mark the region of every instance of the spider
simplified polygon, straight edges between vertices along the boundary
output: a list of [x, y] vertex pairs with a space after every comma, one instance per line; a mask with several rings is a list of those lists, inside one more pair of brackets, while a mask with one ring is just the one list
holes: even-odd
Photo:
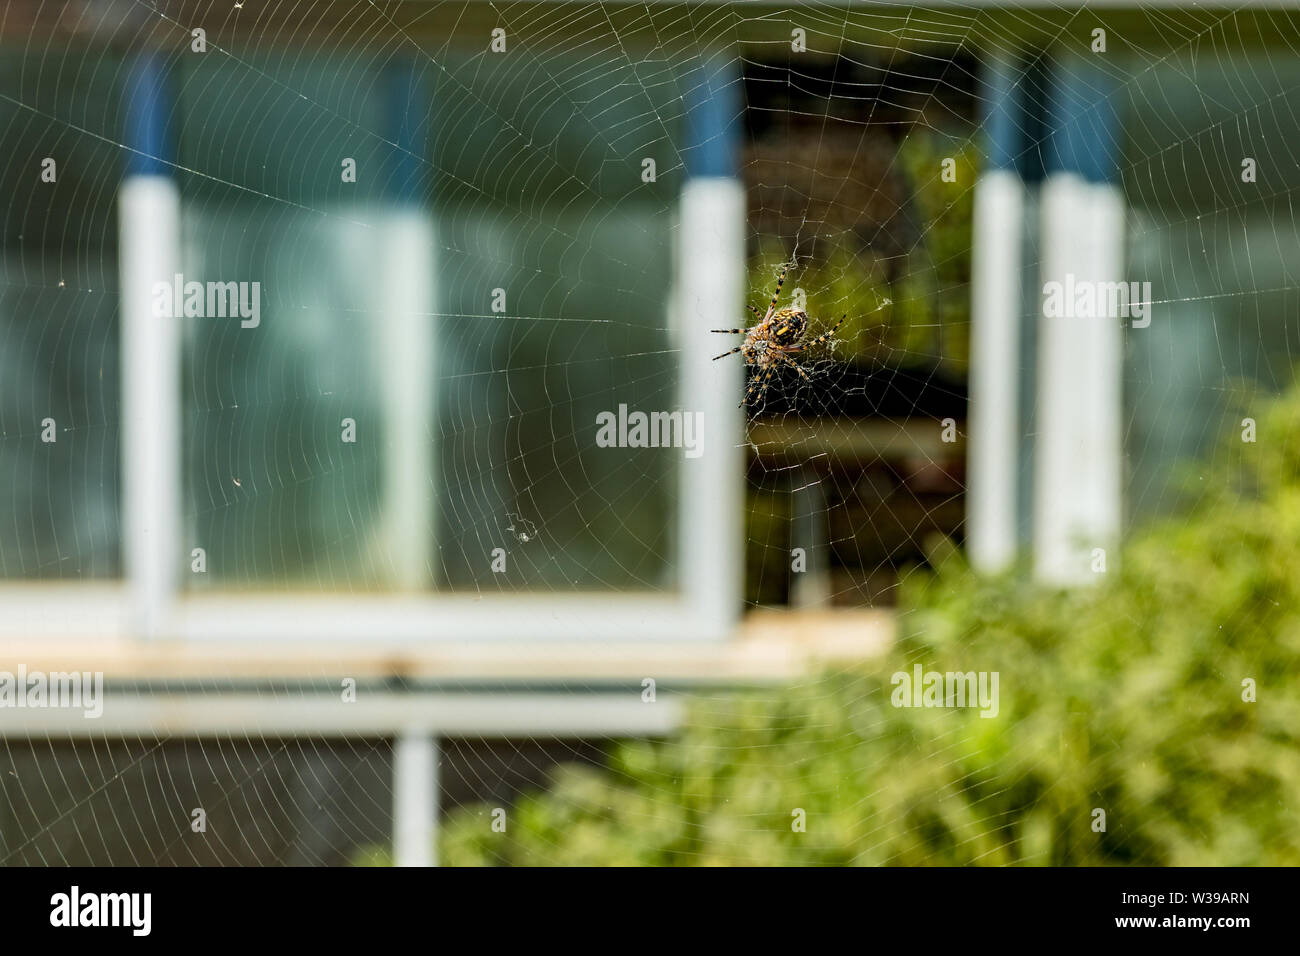
[[800, 341], [807, 330], [809, 319], [805, 312], [794, 308], [775, 309], [789, 265], [780, 272], [774, 295], [765, 314], [750, 305], [748, 309], [759, 317], [759, 322], [750, 328], [718, 329], [709, 331], [724, 334], [744, 334], [745, 338], [739, 346], [714, 357], [715, 361], [738, 352], [742, 353], [746, 364], [756, 366], [757, 372], [738, 407], [743, 407], [757, 391], [759, 402], [764, 396], [774, 370], [781, 364], [791, 365], [805, 381], [812, 383], [807, 373], [791, 356], [828, 340], [847, 318], [847, 313], [826, 332], [809, 342]]

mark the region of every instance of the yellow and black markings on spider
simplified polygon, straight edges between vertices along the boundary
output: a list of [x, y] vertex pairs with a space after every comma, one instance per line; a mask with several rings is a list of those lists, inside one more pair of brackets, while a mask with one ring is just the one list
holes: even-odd
[[825, 333], [808, 342], [801, 341], [808, 328], [809, 318], [805, 312], [791, 308], [777, 310], [776, 307], [789, 266], [785, 266], [780, 273], [774, 294], [766, 312], [761, 312], [752, 306], [747, 307], [760, 318], [757, 324], [749, 328], [716, 329], [711, 332], [726, 334], [743, 334], [745, 338], [739, 346], [714, 357], [714, 361], [741, 352], [747, 365], [755, 367], [757, 373], [749, 385], [739, 406], [747, 404], [757, 391], [758, 402], [762, 400], [774, 371], [779, 365], [786, 364], [794, 368], [805, 381], [811, 382], [806, 372], [791, 356], [816, 346], [828, 340], [847, 318], [847, 313]]

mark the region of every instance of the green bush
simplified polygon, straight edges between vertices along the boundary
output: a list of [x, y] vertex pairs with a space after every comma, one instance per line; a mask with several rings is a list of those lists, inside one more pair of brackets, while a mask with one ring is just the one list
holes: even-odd
[[[669, 740], [620, 744], [604, 770], [564, 767], [546, 792], [523, 798], [510, 812], [507, 833], [493, 833], [487, 808], [464, 808], [444, 828], [442, 856], [448, 864], [1091, 864], [1300, 864], [1300, 394], [1292, 394], [1259, 415], [1259, 441], [1249, 445], [1233, 434], [1216, 466], [1195, 472], [1196, 500], [1186, 515], [1135, 534], [1097, 586], [1066, 594], [1032, 586], [1019, 574], [988, 581], [970, 574], [952, 549], [934, 555], [938, 573], [916, 571], [906, 578], [899, 615], [899, 640], [886, 660], [788, 687], [698, 699], [681, 734]], [[991, 720], [972, 709], [894, 708], [889, 675], [918, 663], [928, 671], [998, 671], [1001, 711]], [[1247, 677], [1257, 683], [1257, 702], [1242, 700]], [[806, 812], [806, 833], [791, 829], [795, 810]], [[1092, 829], [1096, 808], [1106, 811], [1105, 832]]]

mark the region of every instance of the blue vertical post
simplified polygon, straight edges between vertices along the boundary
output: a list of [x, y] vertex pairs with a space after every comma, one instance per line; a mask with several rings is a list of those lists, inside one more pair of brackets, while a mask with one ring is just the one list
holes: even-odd
[[1023, 176], [1029, 99], [1016, 63], [1008, 58], [993, 58], [982, 64], [980, 101], [987, 104], [982, 122], [985, 157], [974, 192], [971, 309], [971, 354], [968, 419], [968, 485], [966, 509], [967, 548], [972, 567], [987, 573], [1001, 572], [1014, 562], [1018, 543], [1018, 490], [1021, 449], [1018, 392], [1021, 363], [1020, 356], [1022, 295], [1021, 280], [1026, 188]]
[[1061, 585], [1085, 583], [1114, 568], [1121, 521], [1122, 315], [1113, 314], [1107, 291], [1124, 278], [1125, 204], [1119, 180], [1122, 130], [1115, 88], [1100, 58], [1071, 57], [1054, 63], [1048, 93], [1043, 154], [1046, 168], [1041, 201], [1041, 281], [1038, 346], [1037, 439], [1034, 484], [1034, 568], [1039, 579]]
[[128, 65], [123, 89], [126, 147], [123, 175], [128, 178], [138, 176], [170, 176], [172, 168], [172, 111], [171, 92], [166, 65], [161, 55], [155, 52], [147, 52], [139, 55]]
[[381, 390], [383, 441], [383, 520], [379, 539], [384, 552], [380, 566], [390, 568], [393, 585], [400, 590], [423, 591], [432, 585], [435, 524], [434, 441], [436, 342], [436, 229], [429, 191], [431, 159], [428, 154], [433, 107], [428, 81], [414, 60], [401, 60], [389, 65], [385, 75], [389, 161], [384, 164], [384, 204], [378, 212], [378, 239], [383, 251], [377, 308], [371, 312], [377, 323], [375, 376]]
[[737, 171], [739, 137], [744, 123], [742, 79], [734, 56], [720, 52], [705, 57], [682, 75], [685, 139], [679, 151], [687, 171], [680, 198], [676, 253], [676, 328], [681, 359], [681, 406], [684, 413], [702, 412], [703, 438], [699, 457], [684, 458], [679, 511], [679, 563], [683, 599], [702, 636], [720, 639], [732, 634], [743, 599], [743, 416], [736, 404], [743, 389], [743, 370], [739, 363], [710, 361], [733, 342], [708, 330], [744, 325], [746, 196]]
[[400, 59], [388, 64], [384, 72], [386, 118], [385, 125], [389, 140], [393, 143], [391, 170], [386, 182], [386, 192], [397, 203], [421, 206], [428, 201], [430, 157], [426, 155], [430, 140], [433, 106], [427, 79], [413, 59]]
[[742, 80], [734, 60], [718, 52], [705, 58], [688, 71], [683, 78], [685, 109], [685, 141], [680, 151], [689, 178], [733, 180], [737, 179], [740, 132], [744, 125]]
[[122, 91], [125, 120], [124, 174], [119, 193], [119, 297], [123, 380], [122, 436], [124, 559], [129, 592], [128, 626], [140, 637], [164, 636], [176, 589], [181, 552], [180, 481], [180, 384], [181, 350], [180, 317], [172, 314], [173, 288], [180, 271], [180, 196], [173, 174], [171, 130], [173, 109], [166, 67], [159, 53], [143, 53], [128, 64]]

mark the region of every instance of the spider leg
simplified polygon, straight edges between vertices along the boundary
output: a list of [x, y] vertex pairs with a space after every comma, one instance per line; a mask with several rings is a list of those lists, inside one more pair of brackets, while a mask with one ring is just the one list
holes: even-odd
[[758, 398], [760, 401], [765, 394], [775, 366], [774, 364], [767, 366], [761, 378], [757, 377], [751, 382], [744, 397], [737, 407], [744, 407], [749, 401], [755, 390], [758, 389]]
[[763, 313], [752, 305], [747, 305], [747, 308], [754, 314], [761, 318], [763, 317]]
[[736, 328], [734, 329], [714, 329], [709, 332], [727, 334], [737, 334], [749, 332], [751, 330], [744, 328]]
[[817, 338], [804, 344], [801, 348], [801, 350], [817, 345], [829, 339], [834, 333], [844, 322], [847, 317], [846, 313], [839, 321], [826, 332], [821, 335]]
[[736, 353], [742, 351], [743, 346], [739, 346], [712, 358], [714, 359], [711, 360], [716, 361], [720, 359]]
[[768, 309], [769, 314], [774, 309], [779, 299], [781, 289], [789, 269], [788, 263], [782, 269], [779, 275], [774, 294]]
[[789, 264], [783, 267], [779, 276], [775, 291], [768, 310], [768, 315], [771, 315], [778, 301], [782, 286], [789, 269]]
[[794, 368], [806, 383], [812, 384], [811, 380], [803, 368], [797, 363], [785, 352], [779, 351], [775, 353], [780, 359]]

